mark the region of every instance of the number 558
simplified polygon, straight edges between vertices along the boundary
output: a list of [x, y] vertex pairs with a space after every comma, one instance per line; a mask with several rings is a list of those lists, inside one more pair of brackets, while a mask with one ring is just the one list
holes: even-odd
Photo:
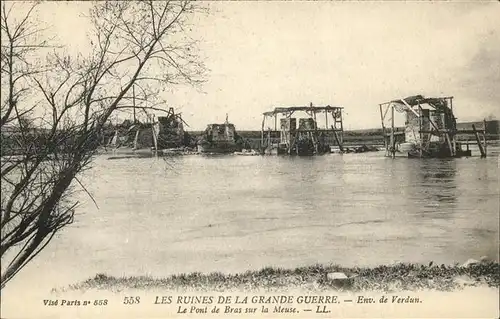
[[123, 305], [124, 304], [139, 304], [140, 302], [140, 297], [136, 296], [134, 297], [124, 297]]

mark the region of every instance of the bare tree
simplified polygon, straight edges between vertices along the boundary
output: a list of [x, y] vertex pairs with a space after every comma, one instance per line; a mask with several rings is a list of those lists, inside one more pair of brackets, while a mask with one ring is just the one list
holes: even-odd
[[[32, 21], [32, 13], [36, 6], [31, 7], [22, 19], [11, 19], [12, 5], [2, 4], [2, 86], [9, 91], [2, 103], [1, 117], [2, 134], [9, 143], [2, 143], [2, 167], [1, 234], [0, 251], [2, 262], [1, 288], [46, 246], [59, 230], [72, 222], [77, 204], [71, 196], [76, 186], [84, 188], [78, 178], [81, 172], [90, 167], [99, 145], [99, 137], [105, 124], [114, 112], [132, 107], [129, 91], [134, 85], [140, 88], [138, 100], [150, 100], [150, 107], [164, 89], [176, 84], [198, 85], [202, 83], [206, 70], [196, 51], [196, 43], [187, 36], [185, 28], [189, 27], [189, 19], [198, 8], [189, 1], [109, 1], [94, 3], [87, 17], [92, 27], [89, 36], [90, 54], [74, 56], [63, 54], [58, 48], [46, 53], [47, 43], [35, 41], [42, 30]], [[33, 61], [33, 54], [43, 58], [44, 65], [35, 65]], [[21, 101], [32, 101], [30, 105]]]

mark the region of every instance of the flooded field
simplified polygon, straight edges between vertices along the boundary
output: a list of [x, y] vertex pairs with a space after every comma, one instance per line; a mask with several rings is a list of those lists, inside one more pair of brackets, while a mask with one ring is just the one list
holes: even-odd
[[392, 159], [383, 157], [384, 152], [339, 155], [335, 154], [318, 157], [192, 156], [161, 158], [132, 158], [109, 160], [107, 156], [99, 156], [82, 181], [95, 198], [98, 209], [86, 193], [80, 193], [81, 205], [75, 217], [75, 223], [60, 233], [46, 249], [7, 286], [7, 291], [31, 283], [42, 290], [68, 285], [101, 273], [117, 276], [151, 275], [157, 277], [184, 272], [239, 272], [269, 266], [293, 267], [321, 263], [334, 263], [346, 266], [368, 266], [398, 262], [437, 263], [450, 264], [485, 255], [498, 259], [499, 213], [499, 185], [498, 168], [500, 147], [488, 148], [489, 158], [476, 157], [457, 159]]

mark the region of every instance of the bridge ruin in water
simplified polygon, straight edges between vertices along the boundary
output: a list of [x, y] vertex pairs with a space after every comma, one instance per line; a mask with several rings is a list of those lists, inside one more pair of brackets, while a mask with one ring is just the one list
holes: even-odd
[[[311, 102], [309, 106], [277, 107], [272, 111], [263, 113], [261, 133], [261, 151], [265, 154], [310, 155], [319, 155], [331, 152], [330, 145], [337, 145], [341, 152], [343, 147], [343, 128], [342, 115], [343, 107], [337, 106], [314, 106]], [[294, 117], [293, 115], [306, 116], [302, 118]], [[317, 124], [322, 119], [323, 125]], [[266, 128], [266, 124], [271, 125]]]
[[[486, 122], [481, 130], [472, 125], [472, 130], [457, 130], [457, 123], [453, 111], [453, 97], [437, 97], [427, 98], [421, 95], [416, 95], [379, 104], [383, 134], [386, 152], [386, 156], [394, 157], [399, 156], [423, 158], [428, 157], [439, 158], [471, 156], [468, 142], [464, 150], [462, 143], [457, 141], [456, 137], [458, 133], [473, 133], [481, 155], [481, 157], [486, 157], [487, 152], [486, 141]], [[398, 112], [405, 117], [405, 125], [403, 131], [398, 130], [395, 125], [395, 119]]]

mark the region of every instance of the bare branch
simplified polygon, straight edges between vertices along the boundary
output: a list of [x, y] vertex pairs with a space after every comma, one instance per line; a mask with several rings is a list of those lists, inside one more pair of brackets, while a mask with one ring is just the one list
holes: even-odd
[[[93, 31], [90, 37], [93, 50], [87, 57], [82, 54], [72, 56], [63, 51], [64, 45], [53, 46], [41, 33], [45, 30], [35, 23], [36, 5], [30, 6], [19, 21], [11, 18], [13, 4], [2, 3], [1, 27], [2, 37], [1, 56], [2, 90], [1, 114], [2, 140], [1, 186], [2, 190], [0, 252], [2, 259], [12, 252], [1, 275], [1, 288], [41, 251], [59, 230], [72, 222], [76, 205], [74, 198], [75, 186], [79, 185], [97, 207], [97, 203], [78, 177], [89, 168], [100, 145], [104, 130], [113, 113], [136, 109], [145, 112], [165, 112], [165, 102], [161, 100], [160, 91], [177, 84], [197, 84], [202, 81], [206, 70], [194, 52], [195, 43], [183, 40], [181, 36], [187, 16], [194, 12], [190, 1], [153, 1], [131, 2], [125, 1], [94, 2], [88, 16]], [[140, 91], [131, 98], [132, 87]]]

